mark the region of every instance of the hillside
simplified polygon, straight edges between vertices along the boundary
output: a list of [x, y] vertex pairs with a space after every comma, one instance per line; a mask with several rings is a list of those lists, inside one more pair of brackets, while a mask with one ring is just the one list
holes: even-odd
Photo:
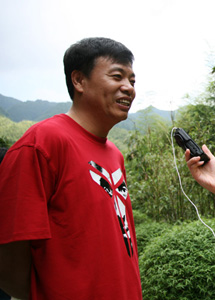
[[[15, 122], [20, 122], [26, 120], [37, 122], [52, 116], [56, 114], [65, 113], [70, 107], [72, 103], [71, 102], [65, 102], [61, 103], [45, 101], [46, 100], [26, 101], [24, 102], [17, 99], [5, 96], [0, 94], [0, 115], [4, 116], [10, 119]], [[116, 125], [116, 127], [121, 128], [128, 130], [134, 130], [137, 122], [144, 119], [144, 117], [147, 113], [147, 116], [152, 116], [163, 119], [168, 122], [171, 120], [171, 114], [169, 111], [165, 111], [157, 109], [151, 106], [146, 109], [139, 111], [135, 113], [130, 113], [128, 119]]]
[[[25, 131], [32, 125], [38, 121], [43, 120], [56, 114], [64, 113], [69, 110], [72, 103], [68, 102], [61, 103], [51, 102], [43, 100], [29, 101], [24, 102], [17, 99], [5, 96], [0, 94], [0, 121], [1, 125], [0, 130], [0, 138], [6, 139], [10, 145], [20, 138]], [[157, 109], [151, 106], [135, 113], [130, 113], [127, 120], [120, 122], [113, 127], [109, 133], [108, 138], [115, 143], [118, 148], [122, 151], [126, 150], [127, 145], [126, 141], [129, 135], [129, 131], [137, 129], [142, 131], [143, 133], [147, 130], [147, 126], [152, 126], [154, 121], [171, 122], [171, 112]]]
[[24, 102], [17, 99], [12, 98], [4, 96], [0, 94], [0, 114], [5, 116], [9, 118], [13, 121], [15, 122], [19, 122], [25, 120], [35, 121], [39, 121], [52, 116], [55, 114], [64, 112], [68, 110], [71, 105], [71, 102], [63, 103], [58, 103], [41, 100], [31, 101], [26, 101]]

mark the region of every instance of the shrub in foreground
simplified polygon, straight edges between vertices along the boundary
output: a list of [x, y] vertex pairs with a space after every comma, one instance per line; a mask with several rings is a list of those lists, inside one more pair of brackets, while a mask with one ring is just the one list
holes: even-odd
[[[215, 299], [215, 238], [210, 230], [203, 225], [199, 220], [191, 223], [173, 227], [171, 231], [169, 230], [162, 235], [154, 239], [146, 246], [145, 250], [139, 259], [143, 294], [143, 299], [148, 300], [198, 300], [208, 300]], [[215, 220], [208, 220], [205, 222], [215, 230]]]
[[138, 252], [140, 256], [142, 252], [143, 252], [148, 244], [152, 240], [156, 237], [160, 236], [170, 228], [173, 226], [167, 223], [159, 223], [154, 221], [150, 221], [145, 223], [136, 226], [136, 236], [137, 238]]

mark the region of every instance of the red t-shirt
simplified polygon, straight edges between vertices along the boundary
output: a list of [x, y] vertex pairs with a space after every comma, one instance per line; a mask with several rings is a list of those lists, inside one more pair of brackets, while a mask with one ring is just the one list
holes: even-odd
[[119, 150], [107, 139], [96, 137], [82, 128], [67, 115], [61, 114], [36, 124], [29, 129], [20, 140], [11, 147], [5, 157], [0, 167], [1, 178], [0, 185], [0, 244], [21, 240], [31, 240], [32, 261], [31, 300], [116, 300], [138, 300], [142, 299], [135, 232], [131, 204], [125, 181], [125, 174], [123, 157]]

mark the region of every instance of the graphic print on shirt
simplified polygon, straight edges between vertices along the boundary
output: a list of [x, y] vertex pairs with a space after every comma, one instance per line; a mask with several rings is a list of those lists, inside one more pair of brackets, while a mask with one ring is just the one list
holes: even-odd
[[124, 240], [125, 245], [129, 256], [133, 256], [133, 247], [130, 235], [126, 214], [126, 208], [123, 202], [126, 200], [128, 193], [127, 187], [124, 180], [122, 172], [120, 168], [111, 174], [108, 173], [104, 168], [92, 161], [88, 162], [96, 171], [89, 170], [91, 176], [93, 180], [105, 190], [110, 197], [110, 198], [114, 200], [114, 205], [116, 213], [122, 233]]

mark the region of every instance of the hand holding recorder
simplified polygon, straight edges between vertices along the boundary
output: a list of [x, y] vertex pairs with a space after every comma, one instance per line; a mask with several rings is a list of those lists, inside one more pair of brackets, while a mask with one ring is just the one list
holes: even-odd
[[215, 158], [206, 145], [202, 145], [202, 150], [192, 139], [182, 128], [177, 128], [174, 134], [175, 139], [177, 143], [185, 152], [185, 158], [189, 169], [194, 179], [202, 186], [210, 191], [210, 192], [215, 193]]

